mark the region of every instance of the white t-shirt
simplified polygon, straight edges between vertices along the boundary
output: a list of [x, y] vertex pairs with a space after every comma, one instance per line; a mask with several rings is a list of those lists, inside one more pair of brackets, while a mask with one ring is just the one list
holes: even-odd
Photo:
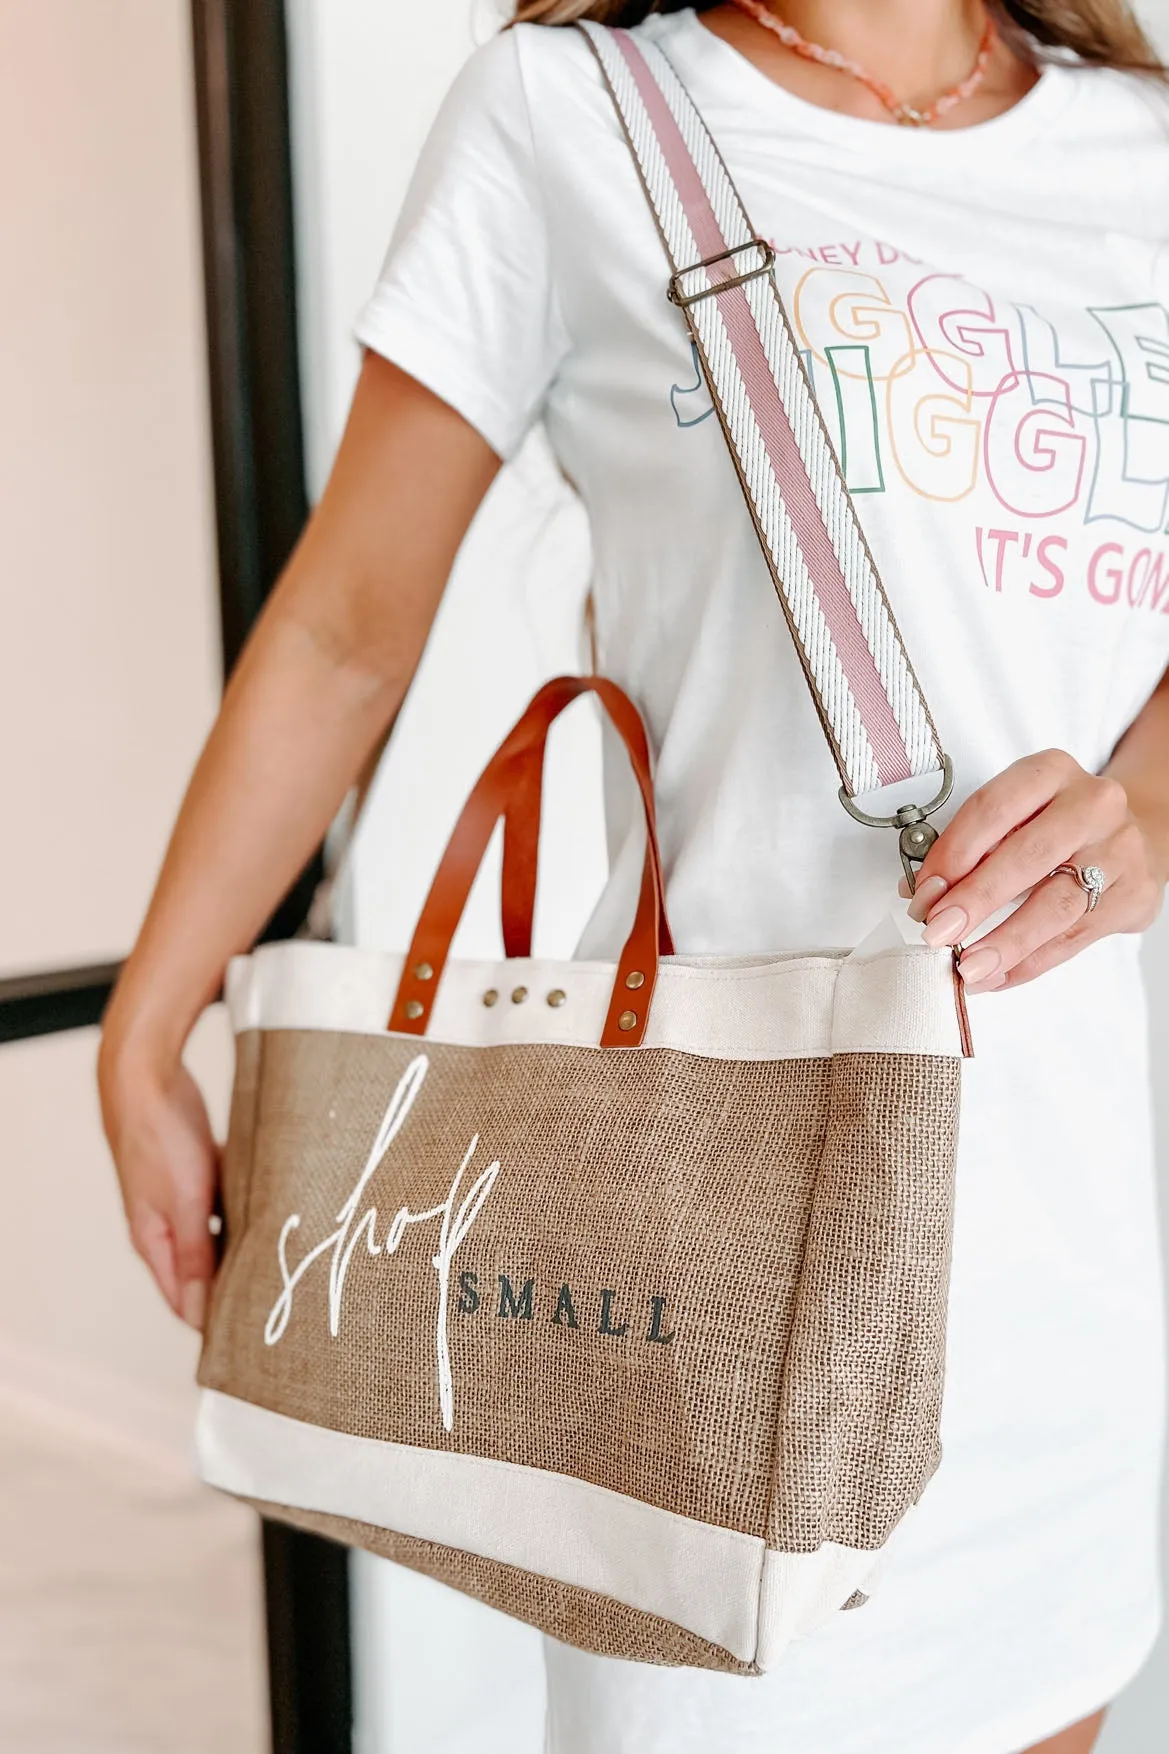
[[[846, 473], [962, 788], [969, 789], [1022, 753], [1059, 744], [1092, 768], [1102, 763], [1169, 660], [1169, 329], [1169, 292], [1169, 124], [1161, 107], [1112, 74], [1053, 69], [1016, 109], [983, 127], [922, 135], [822, 111], [789, 96], [686, 12], [646, 25], [674, 58], [728, 158], [754, 222], [777, 243], [779, 276], [834, 435], [843, 427]], [[857, 832], [836, 803], [836, 778], [814, 717], [678, 313], [666, 300], [662, 248], [583, 40], [529, 26], [499, 37], [469, 61], [426, 148], [384, 275], [358, 331], [455, 406], [507, 457], [538, 417], [591, 515], [600, 667], [625, 685], [646, 713], [657, 750], [661, 821], [675, 935], [682, 950], [749, 950], [857, 940], [890, 870], [886, 838]], [[587, 946], [613, 948], [613, 928]]]
[[[1023, 754], [1056, 745], [1098, 770], [1169, 662], [1169, 102], [1131, 77], [1053, 66], [1015, 109], [977, 128], [921, 132], [854, 119], [802, 103], [683, 11], [639, 27], [665, 49], [707, 118], [757, 229], [776, 245], [778, 278], [865, 529], [964, 795]], [[1142, 1006], [1134, 942], [1113, 938], [1026, 989], [973, 1002], [977, 1053], [966, 1080], [943, 1466], [883, 1595], [759, 1685], [660, 1675], [554, 1650], [548, 1663], [581, 1708], [557, 1719], [555, 1754], [654, 1754], [733, 1745], [737, 1754], [1003, 1754], [1093, 1709], [1128, 1678], [1151, 1641], [1157, 1617], [1154, 1522], [1160, 1419], [1160, 1322]], [[574, 31], [520, 26], [477, 52], [455, 85], [428, 143], [379, 284], [357, 332], [460, 411], [507, 458], [538, 419], [591, 519], [599, 665], [643, 708], [653, 744], [670, 917], [679, 950], [729, 953], [856, 943], [877, 921], [898, 875], [895, 839], [851, 823], [680, 315], [665, 299], [667, 267], [634, 167], [586, 44]], [[614, 876], [582, 949], [612, 954], [622, 936], [640, 863], [625, 775], [609, 764]]]

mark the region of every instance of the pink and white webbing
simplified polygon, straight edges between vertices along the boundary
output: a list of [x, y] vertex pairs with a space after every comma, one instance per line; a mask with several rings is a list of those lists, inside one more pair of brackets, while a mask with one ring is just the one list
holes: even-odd
[[939, 739], [850, 498], [770, 269], [770, 251], [757, 237], [704, 120], [666, 56], [654, 43], [636, 40], [629, 32], [585, 23], [580, 27], [588, 36], [623, 124], [673, 272], [672, 295], [685, 312], [772, 576], [849, 797], [944, 767]]

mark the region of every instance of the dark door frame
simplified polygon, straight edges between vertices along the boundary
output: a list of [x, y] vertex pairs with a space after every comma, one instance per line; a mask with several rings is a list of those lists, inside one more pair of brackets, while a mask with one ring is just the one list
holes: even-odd
[[[224, 672], [229, 672], [307, 517], [297, 318], [287, 51], [283, 0], [191, 0], [219, 582]], [[265, 1520], [262, 1531], [273, 1754], [351, 1754], [353, 1703], [347, 1550], [330, 1542]], [[0, 1044], [98, 1024], [120, 964], [35, 971], [0, 981]], [[314, 859], [276, 912], [263, 936], [289, 937], [304, 918], [320, 870]]]
[[[298, 328], [287, 36], [283, 0], [192, 0], [209, 375], [224, 667], [229, 670], [308, 516]], [[347, 1551], [331, 1542], [266, 1521], [263, 1533], [273, 1754], [351, 1754], [353, 1704]], [[314, 860], [270, 922], [265, 937], [290, 936], [303, 921], [320, 871]]]

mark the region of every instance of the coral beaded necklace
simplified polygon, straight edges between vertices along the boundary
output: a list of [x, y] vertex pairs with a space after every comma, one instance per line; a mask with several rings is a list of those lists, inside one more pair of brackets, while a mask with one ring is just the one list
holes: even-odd
[[786, 48], [803, 58], [850, 76], [865, 86], [878, 100], [898, 124], [909, 126], [929, 126], [976, 91], [983, 81], [996, 39], [994, 23], [988, 14], [974, 66], [963, 81], [944, 92], [925, 108], [919, 109], [899, 99], [889, 86], [855, 62], [849, 60], [836, 51], [807, 40], [793, 27], [782, 21], [760, 0], [731, 0], [740, 10], [776, 35]]

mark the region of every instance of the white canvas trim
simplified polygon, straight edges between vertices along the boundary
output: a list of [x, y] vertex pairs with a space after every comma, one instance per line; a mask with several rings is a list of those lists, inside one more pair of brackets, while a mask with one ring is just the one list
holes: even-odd
[[631, 1607], [666, 1619], [748, 1661], [753, 1661], [764, 1544], [760, 1539], [686, 1518], [568, 1476], [467, 1455], [390, 1443], [315, 1427], [211, 1390], [202, 1392], [196, 1439], [202, 1475], [210, 1484], [233, 1494], [354, 1520], [455, 1548], [608, 1596]]
[[[875, 951], [764, 958], [668, 958], [662, 964], [641, 1050], [663, 1048], [714, 1058], [754, 1061], [828, 1056], [833, 1053], [891, 1052], [959, 1055], [960, 1047], [950, 954], [913, 943]], [[607, 963], [516, 959], [495, 961], [451, 960], [443, 972], [426, 1039], [452, 1045], [552, 1044], [597, 1048], [606, 1016], [616, 969]], [[403, 956], [306, 941], [262, 945], [252, 956], [232, 961], [226, 993], [233, 1029], [309, 1029], [383, 1035], [403, 968]], [[553, 990], [567, 995], [558, 1007], [546, 1002]], [[529, 996], [517, 1005], [510, 995], [522, 986]], [[500, 995], [491, 1007], [482, 1002], [489, 989]]]
[[351, 1520], [434, 1542], [612, 1598], [634, 1609], [660, 1617], [763, 1669], [773, 1666], [794, 1638], [807, 1635], [836, 1614], [855, 1591], [872, 1585], [884, 1554], [827, 1543], [815, 1552], [795, 1555], [765, 1549], [762, 1539], [691, 1519], [568, 1476], [475, 1456], [391, 1443], [317, 1427], [212, 1390], [202, 1391], [196, 1436], [201, 1475], [209, 1484], [234, 1495]]
[[796, 1555], [767, 1549], [762, 1573], [756, 1655], [756, 1666], [765, 1671], [775, 1667], [795, 1638], [807, 1636], [832, 1619], [857, 1591], [867, 1596], [875, 1591], [885, 1570], [891, 1549], [913, 1516], [913, 1510], [904, 1517], [881, 1550], [859, 1550], [828, 1542], [814, 1552]]

